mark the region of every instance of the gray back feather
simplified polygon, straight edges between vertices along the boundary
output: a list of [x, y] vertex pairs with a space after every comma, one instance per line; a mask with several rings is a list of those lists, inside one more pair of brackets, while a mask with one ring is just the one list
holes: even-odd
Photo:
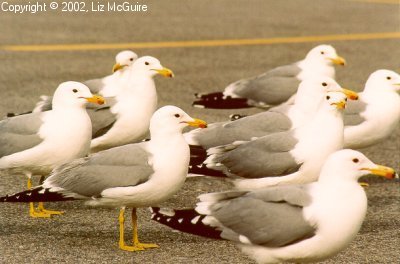
[[10, 118], [5, 119], [0, 122], [0, 158], [9, 155], [31, 148], [41, 143], [43, 139], [39, 137], [38, 132], [40, 128], [43, 123], [42, 118], [43, 113], [34, 113], [21, 115]]
[[106, 98], [106, 104], [101, 106], [97, 105], [91, 104], [87, 107], [87, 111], [91, 119], [92, 123], [92, 138], [96, 138], [101, 136], [107, 133], [113, 126], [117, 119], [117, 115], [111, 112], [111, 107], [116, 104], [116, 100], [113, 98]]
[[243, 144], [232, 150], [222, 154], [220, 157], [220, 162], [225, 165], [229, 172], [242, 177], [249, 178], [258, 178], [270, 176], [280, 176], [292, 173], [298, 170], [302, 164], [297, 163], [294, 158], [289, 152], [294, 149], [299, 140], [293, 137], [293, 131], [288, 131], [286, 132], [276, 133], [262, 137], [258, 139]]
[[148, 163], [150, 155], [143, 147], [144, 142], [140, 144], [132, 144], [119, 147], [100, 152], [86, 158], [79, 159], [71, 163], [61, 166], [54, 170], [51, 176], [48, 180], [52, 186], [64, 188], [66, 193], [74, 193], [88, 197], [96, 197], [100, 196], [102, 191], [109, 188], [120, 187], [135, 186], [148, 180], [150, 176], [154, 173], [153, 169]]
[[261, 137], [271, 133], [289, 130], [292, 124], [290, 120], [284, 113], [280, 112], [267, 111], [250, 116], [234, 121], [230, 122], [223, 122], [210, 125], [209, 128], [198, 130], [196, 132], [196, 139], [203, 147], [208, 148], [231, 143], [235, 141], [250, 140], [254, 137]]
[[42, 112], [52, 110], [52, 102], [53, 96], [48, 96], [42, 95], [40, 99], [36, 104], [34, 109], [32, 110], [35, 112]]
[[366, 121], [366, 119], [359, 114], [345, 114], [343, 118], [344, 118], [344, 125], [347, 126], [355, 126], [360, 124]]
[[357, 114], [361, 113], [365, 111], [367, 107], [367, 103], [361, 100], [349, 100], [346, 105], [345, 114]]
[[344, 125], [347, 126], [355, 126], [360, 124], [364, 122], [366, 119], [360, 115], [367, 109], [367, 104], [361, 100], [356, 100], [358, 101], [348, 101], [346, 109], [344, 113]]
[[300, 185], [290, 185], [264, 189], [243, 194], [237, 193], [237, 197], [230, 197], [226, 200], [218, 202], [211, 206], [211, 215], [219, 221], [222, 232], [221, 236], [227, 239], [240, 242], [239, 236], [246, 236], [252, 243], [269, 247], [282, 247], [311, 237], [315, 234], [316, 228], [311, 225], [304, 218], [302, 208], [311, 203], [311, 198], [304, 186]]
[[235, 83], [234, 91], [238, 96], [250, 99], [256, 102], [263, 102], [272, 105], [279, 104], [289, 99], [292, 95], [296, 93], [300, 80], [295, 77], [302, 71], [296, 64], [290, 64], [292, 65], [281, 66], [263, 74], [252, 78], [241, 80]]
[[99, 93], [102, 89], [104, 86], [103, 78], [99, 78], [97, 79], [88, 80], [84, 82], [83, 82], [90, 90], [93, 94], [99, 94]]

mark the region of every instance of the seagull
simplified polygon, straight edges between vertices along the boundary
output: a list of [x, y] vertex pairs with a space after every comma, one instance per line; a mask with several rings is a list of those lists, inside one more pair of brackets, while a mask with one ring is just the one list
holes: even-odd
[[118, 53], [115, 58], [116, 62], [114, 66], [113, 67], [112, 72], [114, 73], [132, 65], [135, 60], [138, 59], [138, 55], [134, 52], [130, 50], [125, 50]]
[[159, 208], [153, 208], [152, 219], [178, 230], [208, 237], [228, 239], [236, 243], [243, 252], [259, 263], [267, 264], [287, 262], [304, 263], [321, 261], [334, 256], [347, 247], [355, 237], [360, 229], [367, 211], [367, 198], [364, 190], [357, 182], [360, 177], [369, 174], [373, 174], [390, 179], [394, 178], [396, 174], [392, 168], [375, 164], [360, 152], [344, 148], [330, 155], [322, 168], [318, 181], [309, 184], [299, 185], [287, 185], [272, 187], [251, 191], [232, 191], [204, 194], [199, 196], [200, 201], [195, 209], [170, 211], [166, 214]]
[[[98, 94], [104, 97], [110, 97], [115, 96], [119, 87], [119, 83], [118, 80], [121, 79], [122, 75], [126, 74], [127, 70], [133, 63], [138, 57], [138, 55], [132, 51], [128, 50], [125, 50], [118, 53], [115, 58], [116, 62], [113, 68], [113, 74], [101, 78], [90, 80], [83, 82], [90, 90], [93, 94]], [[51, 110], [52, 106], [51, 104], [52, 100], [52, 96], [42, 95], [41, 100], [37, 102], [33, 112], [41, 112]]]
[[[93, 96], [88, 87], [81, 83], [70, 81], [59, 85], [52, 98], [53, 109], [49, 111], [28, 114], [7, 118], [4, 120], [0, 121], [0, 169], [13, 174], [22, 174], [28, 176], [28, 189], [32, 186], [31, 175], [42, 175], [41, 183], [54, 167], [88, 155], [91, 137], [91, 121], [86, 111], [86, 104], [89, 102], [99, 104], [104, 104], [104, 99], [99, 96]], [[37, 212], [31, 202], [30, 207], [30, 216], [35, 217], [50, 217], [51, 214], [60, 214], [60, 212], [45, 210], [43, 204], [39, 204], [39, 209]]]
[[116, 62], [114, 65], [112, 71], [114, 73], [103, 78], [90, 80], [84, 82], [92, 91], [101, 95], [105, 97], [112, 97], [117, 95], [120, 87], [122, 84], [120, 83], [124, 76], [129, 74], [129, 70], [133, 64], [138, 58], [138, 55], [132, 51], [128, 50], [125, 50], [118, 53], [115, 58]]
[[320, 101], [326, 94], [326, 92], [343, 92], [349, 99], [354, 100], [358, 99], [357, 93], [347, 89], [342, 88], [336, 81], [329, 77], [318, 77], [308, 78], [300, 83], [293, 105], [284, 105], [281, 107], [274, 107], [267, 111], [233, 121], [215, 123], [211, 124], [205, 129], [199, 129], [193, 130], [184, 134], [187, 141], [190, 145], [199, 146], [203, 147], [204, 149], [232, 143], [235, 141], [251, 140], [252, 138], [264, 136], [268, 134], [273, 133], [290, 130], [302, 125], [314, 115]]
[[108, 104], [100, 107], [93, 107], [87, 111], [91, 118], [93, 125], [91, 148], [92, 153], [118, 146], [141, 141], [147, 136], [151, 117], [156, 109], [157, 105], [157, 93], [155, 84], [153, 77], [158, 74], [170, 78], [174, 76], [171, 70], [163, 67], [158, 59], [150, 56], [143, 56], [138, 59], [130, 66], [129, 73], [123, 77], [118, 93], [115, 97], [107, 98]]
[[243, 108], [256, 106], [259, 107], [269, 107], [280, 104], [288, 100], [292, 95], [296, 93], [298, 86], [301, 81], [314, 76], [327, 76], [333, 79], [335, 78], [335, 73], [334, 64], [345, 65], [346, 63], [342, 57], [338, 56], [336, 51], [331, 45], [319, 45], [308, 52], [305, 59], [292, 64], [278, 67], [260, 75], [250, 78], [237, 81], [227, 86], [223, 92], [217, 92], [206, 94], [196, 94], [197, 99], [192, 106], [203, 108], [228, 109]]
[[[120, 225], [120, 236], [119, 245], [122, 250], [135, 251], [158, 246], [154, 244], [139, 243], [137, 232], [137, 224], [136, 207], [146, 207], [160, 203], [168, 199], [180, 189], [186, 179], [189, 160], [189, 147], [182, 135], [182, 131], [186, 126], [205, 127], [207, 122], [192, 118], [177, 106], [165, 106], [156, 111], [152, 117], [150, 126], [151, 140], [144, 142], [122, 146], [96, 153], [88, 157], [76, 160], [68, 164], [63, 165], [55, 169], [49, 178], [39, 187], [17, 194], [0, 198], [2, 202], [58, 201], [71, 200], [84, 200], [89, 206], [120, 207], [119, 221]], [[126, 245], [124, 239], [124, 217], [125, 207], [133, 207], [132, 213], [133, 235], [133, 246]]]
[[283, 132], [271, 134], [248, 142], [235, 142], [231, 144], [208, 149], [209, 158], [204, 162], [208, 168], [221, 171], [226, 175], [238, 179], [234, 180], [234, 184], [238, 189], [245, 190], [261, 188], [268, 186], [292, 183], [307, 183], [317, 180], [319, 174], [322, 166], [327, 157], [332, 153], [343, 148], [343, 111], [346, 105], [347, 96], [340, 92], [328, 92], [319, 104], [318, 111], [310, 121], [302, 126], [295, 129]]
[[345, 148], [364, 148], [378, 143], [390, 136], [399, 123], [400, 119], [400, 75], [395, 72], [388, 70], [377, 70], [370, 75], [367, 81], [363, 92], [360, 93], [360, 100], [357, 102], [349, 102], [345, 117]]

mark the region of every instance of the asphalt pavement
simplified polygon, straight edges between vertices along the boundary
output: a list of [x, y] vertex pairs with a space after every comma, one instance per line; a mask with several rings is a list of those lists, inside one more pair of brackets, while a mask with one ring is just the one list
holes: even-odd
[[[232, 112], [251, 114], [261, 110], [247, 109], [238, 111], [191, 108], [194, 93], [221, 90], [230, 82], [261, 73], [271, 68], [302, 59], [310, 48], [323, 43], [333, 45], [341, 56], [346, 58], [348, 65], [337, 69], [337, 80], [342, 86], [360, 91], [370, 73], [378, 69], [388, 69], [400, 72], [400, 36], [363, 38], [359, 35], [400, 31], [400, 4], [390, 0], [341, 1], [325, 0], [289, 0], [285, 1], [263, 0], [208, 0], [190, 1], [180, 0], [158, 1], [139, 1], [148, 6], [148, 12], [62, 12], [56, 9], [44, 12], [18, 14], [0, 11], [0, 116], [5, 116], [7, 112], [23, 112], [31, 110], [41, 94], [52, 94], [59, 83], [70, 80], [81, 81], [108, 75], [113, 67], [115, 53], [121, 50], [117, 45], [123, 43], [144, 43], [174, 42], [187, 43], [174, 48], [170, 46], [132, 49], [140, 55], [150, 55], [159, 58], [162, 64], [174, 71], [176, 79], [156, 78], [160, 106], [171, 104], [179, 106], [192, 116], [211, 122], [226, 120]], [[65, 214], [48, 219], [32, 219], [28, 217], [28, 207], [24, 204], [0, 204], [0, 263], [149, 263], [253, 263], [230, 242], [207, 239], [173, 231], [150, 220], [150, 213], [145, 209], [139, 209], [139, 235], [142, 241], [158, 243], [160, 248], [132, 253], [118, 250], [118, 209], [90, 209], [79, 202], [49, 203], [48, 208], [65, 210]], [[374, 178], [366, 178], [370, 185], [366, 190], [369, 202], [368, 213], [360, 233], [347, 249], [334, 258], [323, 263], [400, 263], [400, 194], [399, 181], [378, 180]], [[222, 180], [203, 178], [190, 178], [180, 192], [161, 206], [181, 208], [194, 206], [197, 194], [228, 189], [229, 185]], [[400, 170], [400, 126], [390, 137], [377, 145], [361, 150], [374, 162]], [[188, 41], [254, 39], [265, 39], [283, 38], [274, 44], [226, 46], [222, 45], [189, 47]], [[23, 190], [27, 181], [23, 178], [1, 173], [0, 195]], [[63, 49], [42, 51], [13, 51], [6, 47], [24, 45], [31, 47], [59, 44]], [[343, 35], [340, 40], [322, 41], [312, 37], [303, 42], [288, 40], [299, 37]], [[86, 49], [82, 44], [94, 44]], [[12, 0], [8, 3], [27, 3]], [[49, 4], [53, 1], [40, 1]], [[89, 6], [91, 1], [84, 1]]]

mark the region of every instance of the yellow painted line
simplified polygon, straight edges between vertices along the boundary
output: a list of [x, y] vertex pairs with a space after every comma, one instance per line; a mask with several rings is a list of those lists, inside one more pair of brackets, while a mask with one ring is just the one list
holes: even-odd
[[337, 41], [350, 41], [363, 40], [386, 39], [395, 39], [400, 38], [400, 32], [384, 32], [382, 33], [372, 33], [350, 34], [311, 36], [289, 37], [266, 38], [254, 39], [237, 39], [215, 40], [182, 41], [160, 42], [151, 42], [121, 43], [75, 44], [62, 44], [40, 45], [4, 45], [0, 46], [0, 50], [13, 51], [68, 51], [91, 50], [125, 49], [167, 48], [201, 47], [235, 46], [248, 45], [263, 45], [295, 43], [320, 42]]
[[382, 4], [395, 4], [400, 5], [400, 0], [348, 0], [346, 1], [361, 2], [371, 3]]

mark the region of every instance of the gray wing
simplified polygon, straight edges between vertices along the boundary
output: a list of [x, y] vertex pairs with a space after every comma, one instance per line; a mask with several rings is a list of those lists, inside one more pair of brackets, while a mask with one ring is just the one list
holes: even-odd
[[226, 239], [240, 242], [240, 236], [245, 236], [251, 243], [271, 247], [280, 247], [292, 244], [311, 237], [315, 234], [316, 228], [309, 223], [303, 216], [303, 208], [311, 203], [311, 198], [307, 191], [307, 187], [303, 185], [289, 185], [263, 189], [263, 190], [245, 193], [241, 194], [237, 193], [237, 197], [218, 202], [211, 206], [211, 216], [215, 217], [221, 225], [222, 232], [221, 236]]
[[97, 79], [88, 80], [84, 82], [83, 82], [90, 90], [93, 94], [99, 94], [99, 93], [105, 85], [103, 81], [103, 78], [99, 78]]
[[250, 116], [249, 116], [230, 122], [224, 122], [212, 124], [207, 129], [196, 130], [193, 136], [200, 145], [206, 148], [229, 144], [235, 141], [249, 140], [254, 137], [261, 137], [267, 134], [285, 131], [291, 128], [292, 124], [289, 118], [283, 112], [267, 111]]
[[276, 105], [287, 101], [292, 95], [296, 93], [300, 80], [296, 76], [302, 71], [296, 64], [293, 64], [285, 66], [281, 66], [263, 74], [252, 78], [241, 80], [234, 84], [234, 93], [241, 97], [247, 98], [256, 102], [262, 102], [271, 105]]
[[358, 125], [364, 122], [365, 118], [361, 116], [361, 112], [362, 113], [366, 110], [367, 106], [367, 104], [361, 100], [351, 100], [353, 101], [348, 101], [344, 115], [344, 125], [347, 126], [353, 126]]
[[40, 99], [36, 104], [33, 110], [33, 112], [42, 112], [52, 110], [52, 102], [53, 96], [49, 96], [43, 95], [40, 98]]
[[34, 113], [21, 115], [6, 119], [0, 122], [0, 158], [15, 153], [31, 148], [41, 143], [44, 140], [37, 134], [39, 130], [43, 123], [42, 119], [43, 113], [39, 112], [40, 113]]
[[93, 155], [86, 158], [79, 159], [71, 163], [61, 166], [54, 170], [51, 176], [45, 181], [54, 187], [60, 187], [64, 189], [66, 193], [73, 193], [88, 197], [97, 197], [101, 196], [101, 192], [108, 188], [134, 186], [138, 185], [148, 180], [154, 172], [153, 168], [148, 163], [150, 154], [142, 147], [145, 143], [139, 144], [132, 144], [114, 148]]
[[297, 163], [295, 158], [288, 152], [294, 149], [299, 140], [293, 137], [293, 131], [288, 131], [279, 133], [271, 134], [244, 144], [240, 145], [236, 148], [223, 154], [219, 157], [219, 162], [225, 166], [229, 173], [248, 178], [258, 178], [272, 176], [280, 176], [289, 174], [295, 172], [300, 168], [302, 164]]
[[87, 111], [91, 119], [92, 123], [92, 138], [96, 138], [101, 136], [107, 133], [113, 126], [117, 119], [117, 115], [111, 112], [111, 108], [116, 102], [114, 98], [106, 98], [106, 104], [101, 106], [93, 104], [87, 107]]

